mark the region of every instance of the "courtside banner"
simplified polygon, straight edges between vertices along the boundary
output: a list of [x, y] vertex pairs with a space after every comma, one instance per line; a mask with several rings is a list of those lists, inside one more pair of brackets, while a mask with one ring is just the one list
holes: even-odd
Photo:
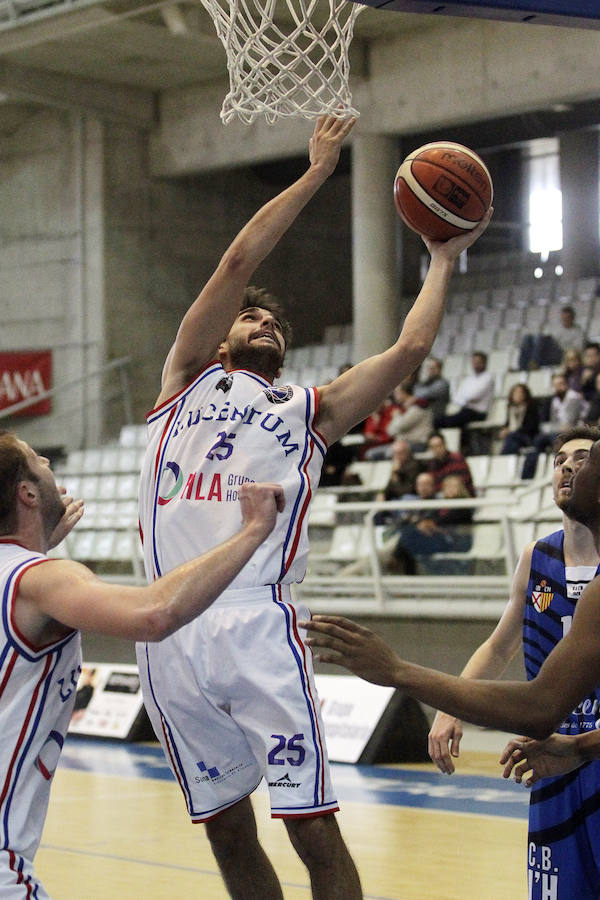
[[[32, 350], [26, 351], [0, 352], [0, 410], [29, 399], [41, 394], [51, 388], [52, 378], [52, 352], [48, 350]], [[31, 405], [15, 413], [14, 416], [27, 417], [49, 414], [51, 410], [51, 398], [47, 397], [39, 402]]]
[[139, 728], [141, 718], [145, 717], [138, 669], [135, 664], [115, 664], [86, 662], [82, 666], [77, 688], [75, 705], [69, 727], [69, 733], [126, 740], [133, 740]]
[[394, 693], [394, 688], [375, 685], [353, 676], [333, 675], [314, 675], [321, 703], [321, 710], [325, 730], [328, 755], [331, 761], [354, 763], [358, 761], [381, 718]]

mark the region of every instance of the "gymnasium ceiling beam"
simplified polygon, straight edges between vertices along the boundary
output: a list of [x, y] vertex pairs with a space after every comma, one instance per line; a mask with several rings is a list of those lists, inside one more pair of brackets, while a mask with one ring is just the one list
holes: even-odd
[[[435, 130], [445, 131], [483, 121], [553, 110], [562, 105], [585, 104], [597, 98], [600, 81], [600, 31], [542, 26], [528, 27], [505, 23], [454, 18], [451, 26], [442, 25], [367, 43], [365, 76], [350, 79], [353, 101], [362, 114], [356, 130], [360, 131], [400, 136]], [[152, 169], [156, 175], [179, 175], [305, 154], [311, 123], [290, 119], [271, 127], [258, 120], [249, 127], [237, 123], [221, 127], [218, 116], [228, 85], [223, 81], [204, 86], [197, 85], [161, 92], [159, 99], [159, 127], [151, 138]], [[473, 146], [481, 145], [474, 133]], [[393, 12], [380, 15], [394, 17]]]
[[11, 102], [23, 102], [64, 109], [74, 109], [84, 112], [91, 112], [103, 119], [127, 123], [136, 128], [149, 129], [155, 127], [155, 99], [152, 92], [137, 88], [120, 86], [55, 73], [16, 66], [0, 61], [0, 93]]

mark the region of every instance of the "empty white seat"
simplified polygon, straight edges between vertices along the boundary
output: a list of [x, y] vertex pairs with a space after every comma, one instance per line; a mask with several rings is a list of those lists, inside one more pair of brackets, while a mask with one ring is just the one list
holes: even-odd
[[309, 515], [309, 526], [334, 526], [336, 519], [337, 498], [336, 495], [318, 491], [314, 495], [310, 508]]
[[379, 461], [355, 461], [348, 466], [346, 471], [352, 474], [358, 475], [361, 481], [362, 485], [372, 491], [383, 490], [388, 483], [392, 467], [392, 460], [381, 460]]
[[492, 374], [499, 373], [504, 374], [511, 366], [512, 352], [512, 348], [505, 347], [507, 348], [492, 350], [488, 356], [488, 363], [487, 368]]
[[503, 487], [507, 489], [516, 482], [520, 480], [520, 469], [521, 459], [518, 454], [508, 454], [504, 455], [494, 455], [490, 456], [489, 466], [487, 471], [485, 483], [485, 487]]
[[448, 379], [458, 376], [462, 376], [466, 370], [466, 362], [470, 357], [461, 352], [449, 354], [443, 361], [443, 376]]
[[361, 541], [363, 533], [363, 525], [359, 524], [347, 524], [345, 525], [338, 525], [334, 528], [330, 547], [327, 555], [330, 560], [341, 562], [349, 562], [355, 560], [359, 555], [361, 551]]
[[481, 489], [485, 488], [490, 458], [488, 455], [474, 455], [468, 457], [467, 460], [472, 477], [474, 485], [476, 489]]
[[527, 373], [527, 384], [531, 392], [534, 397], [542, 397], [552, 395], [552, 369], [548, 368], [541, 368]]
[[147, 437], [147, 425], [136, 425], [125, 425], [120, 430], [119, 443], [125, 447], [144, 447]]
[[536, 332], [542, 330], [546, 322], [548, 311], [547, 305], [542, 304], [536, 304], [526, 308], [523, 320], [523, 325], [525, 329]]

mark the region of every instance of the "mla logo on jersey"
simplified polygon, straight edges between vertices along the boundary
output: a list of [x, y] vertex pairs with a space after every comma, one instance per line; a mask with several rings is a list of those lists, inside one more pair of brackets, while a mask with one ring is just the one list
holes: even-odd
[[263, 392], [268, 401], [274, 404], [281, 404], [292, 399], [293, 395], [293, 388], [287, 384], [286, 386], [282, 386], [265, 389]]
[[551, 588], [545, 580], [542, 580], [540, 584], [536, 586], [532, 592], [532, 601], [535, 608], [539, 613], [541, 613], [547, 610], [553, 600], [554, 594]]

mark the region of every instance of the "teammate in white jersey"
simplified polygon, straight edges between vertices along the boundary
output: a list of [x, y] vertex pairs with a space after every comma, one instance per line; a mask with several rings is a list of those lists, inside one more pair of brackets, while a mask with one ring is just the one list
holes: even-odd
[[325, 448], [366, 417], [429, 353], [441, 319], [446, 291], [458, 255], [484, 231], [490, 216], [470, 234], [443, 243], [425, 242], [432, 256], [427, 277], [396, 343], [383, 353], [362, 362], [323, 388], [271, 387], [282, 367], [287, 334], [280, 310], [264, 293], [246, 290], [249, 278], [337, 165], [342, 142], [355, 122], [324, 116], [317, 121], [309, 145], [310, 165], [297, 181], [260, 209], [234, 240], [182, 322], [163, 369], [162, 386], [154, 409], [148, 416], [148, 447], [141, 478], [140, 511], [147, 577], [151, 579], [230, 534], [239, 519], [234, 500], [241, 484], [268, 476], [284, 486], [286, 513], [277, 523], [275, 532], [207, 615], [160, 644], [138, 645], [138, 659], [146, 706], [185, 799], [192, 822], [203, 822], [231, 897], [241, 900], [281, 900], [283, 895], [276, 875], [259, 842], [249, 796], [264, 776], [270, 789], [272, 815], [283, 818], [292, 844], [309, 870], [313, 897], [329, 900], [358, 900], [362, 895], [359, 876], [332, 814], [338, 808], [331, 786], [318, 698], [315, 691], [311, 657], [296, 621], [309, 613], [291, 603], [290, 584], [303, 578], [306, 564], [308, 507], [318, 481]]
[[193, 560], [145, 588], [104, 583], [81, 563], [47, 558], [46, 553], [68, 533], [83, 514], [82, 502], [61, 495], [46, 458], [37, 455], [27, 444], [8, 432], [0, 432], [0, 593], [2, 608], [0, 643], [0, 895], [5, 900], [48, 900], [48, 895], [34, 873], [33, 860], [41, 838], [53, 776], [67, 732], [81, 667], [80, 628], [132, 639], [159, 640], [204, 611], [269, 534], [283, 505], [283, 493], [278, 485], [245, 485], [240, 491], [243, 527], [229, 540], [200, 559]]

